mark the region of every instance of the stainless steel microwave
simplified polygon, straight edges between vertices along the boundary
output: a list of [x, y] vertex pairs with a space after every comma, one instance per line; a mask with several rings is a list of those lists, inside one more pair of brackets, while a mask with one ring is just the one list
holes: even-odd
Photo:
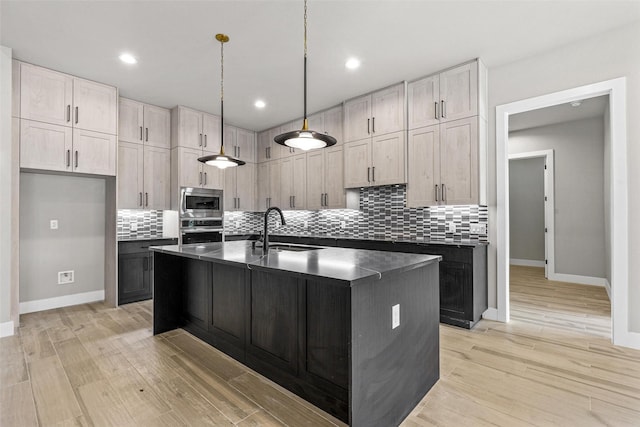
[[223, 191], [216, 189], [193, 188], [189, 187], [181, 187], [180, 209], [179, 214], [181, 218], [223, 218], [224, 214], [223, 203]]

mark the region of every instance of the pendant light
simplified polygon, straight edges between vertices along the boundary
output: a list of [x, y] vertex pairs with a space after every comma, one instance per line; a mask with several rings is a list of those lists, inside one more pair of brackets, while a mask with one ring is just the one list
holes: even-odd
[[220, 42], [221, 50], [221, 75], [220, 98], [221, 105], [220, 128], [220, 137], [221, 145], [219, 154], [210, 155], [198, 158], [200, 162], [223, 169], [230, 167], [245, 165], [245, 162], [241, 160], [225, 154], [224, 149], [224, 67], [224, 54], [223, 50], [224, 44], [229, 41], [229, 36], [222, 34], [218, 34], [214, 37]]
[[281, 145], [306, 150], [329, 147], [336, 144], [336, 140], [334, 137], [308, 129], [307, 110], [307, 0], [304, 3], [304, 115], [302, 129], [288, 132], [279, 135], [274, 138], [275, 142]]

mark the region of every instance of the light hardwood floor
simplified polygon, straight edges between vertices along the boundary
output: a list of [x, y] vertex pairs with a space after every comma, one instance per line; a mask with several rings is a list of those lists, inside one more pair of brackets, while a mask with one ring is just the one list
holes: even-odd
[[[100, 303], [83, 305], [22, 316], [18, 335], [0, 339], [0, 426], [58, 425], [133, 426], [229, 425], [248, 426], [327, 426], [343, 424], [181, 330], [172, 331], [155, 337], [151, 335], [151, 303], [142, 302], [111, 310]], [[518, 318], [507, 325], [483, 320], [472, 331], [441, 325], [441, 379], [404, 422], [402, 426], [592, 426], [640, 426], [640, 352], [612, 346], [603, 335], [602, 322], [591, 322], [605, 312], [603, 297], [589, 296], [590, 302], [571, 304], [566, 310], [576, 318], [568, 321], [546, 313], [547, 319], [539, 313], [551, 304], [562, 304], [554, 294], [561, 292], [565, 301], [582, 299], [571, 286], [561, 291], [554, 285], [546, 290], [535, 274], [524, 269], [512, 277], [513, 313]]]

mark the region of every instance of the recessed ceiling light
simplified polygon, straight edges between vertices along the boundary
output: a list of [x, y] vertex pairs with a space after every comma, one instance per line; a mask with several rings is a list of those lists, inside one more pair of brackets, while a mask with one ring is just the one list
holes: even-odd
[[359, 59], [355, 58], [350, 58], [346, 61], [345, 66], [345, 67], [352, 70], [355, 69], [359, 68], [360, 64], [361, 66], [361, 62]]
[[265, 108], [266, 104], [263, 100], [256, 100], [254, 104], [255, 107], [260, 109]]
[[581, 100], [577, 100], [572, 102], [569, 104], [573, 107], [579, 107], [581, 105], [582, 101]]
[[120, 55], [119, 58], [122, 62], [129, 64], [135, 64], [137, 63], [137, 59], [132, 55], [128, 53], [124, 53]]

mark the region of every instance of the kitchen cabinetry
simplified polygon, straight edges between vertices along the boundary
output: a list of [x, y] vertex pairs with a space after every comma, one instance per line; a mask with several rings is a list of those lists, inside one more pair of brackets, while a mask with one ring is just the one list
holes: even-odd
[[332, 136], [336, 139], [336, 146], [343, 144], [343, 109], [342, 104], [324, 111], [313, 114], [308, 117], [308, 123], [309, 129]]
[[285, 209], [306, 209], [307, 154], [299, 154], [294, 156], [281, 159], [279, 162], [280, 168], [280, 201], [281, 205], [275, 205]]
[[281, 146], [274, 141], [275, 136], [281, 134], [281, 127], [277, 127], [259, 133], [257, 145], [258, 151], [258, 162], [262, 162], [270, 160], [275, 160], [279, 159], [284, 155], [283, 151], [288, 151], [288, 147]]
[[344, 102], [344, 141], [349, 142], [400, 131], [405, 128], [405, 84], [401, 83], [374, 93]]
[[353, 142], [344, 143], [344, 184], [345, 188], [400, 184], [406, 182], [405, 171], [405, 131], [393, 133]]
[[255, 163], [246, 163], [244, 166], [228, 168], [224, 170], [224, 211], [256, 211], [256, 176], [257, 172]]
[[[179, 197], [179, 187], [223, 189], [224, 177], [222, 170], [216, 167], [207, 165], [196, 160], [204, 155], [213, 154], [213, 153], [203, 152], [197, 149], [192, 149], [181, 147], [177, 147], [172, 150], [171, 159], [171, 165], [172, 195], [172, 201], [178, 202], [177, 197]], [[174, 194], [174, 188], [173, 182], [176, 187]]]
[[170, 149], [170, 125], [171, 121], [170, 110], [120, 97], [119, 102], [119, 118], [118, 127], [119, 131], [118, 136], [119, 141], [142, 144], [156, 147]]
[[118, 304], [123, 304], [150, 299], [153, 297], [153, 291], [151, 285], [150, 274], [152, 267], [151, 263], [152, 261], [148, 247], [156, 245], [168, 245], [177, 243], [177, 239], [158, 239], [154, 240], [126, 241], [118, 242]]
[[220, 149], [220, 117], [181, 106], [177, 106], [171, 110], [171, 148], [183, 147], [200, 150], [217, 154]]
[[281, 160], [273, 160], [271, 161], [263, 162], [258, 164], [258, 194], [257, 209], [261, 211], [265, 210], [269, 207], [275, 206], [280, 207], [285, 207], [281, 200]]
[[337, 209], [346, 207], [346, 202], [344, 186], [344, 177], [343, 170], [344, 163], [343, 150], [343, 146], [337, 146], [324, 149], [311, 151], [307, 153], [307, 189], [306, 193], [307, 201], [306, 205], [308, 210], [327, 209]]
[[159, 210], [170, 209], [170, 150], [167, 149], [120, 141], [118, 145], [118, 209], [154, 209]]
[[478, 115], [478, 62], [475, 61], [449, 69], [436, 75], [426, 77], [408, 84], [408, 129], [414, 129]]
[[228, 125], [224, 125], [225, 133], [224, 137], [225, 153], [246, 162], [256, 163], [256, 159], [255, 155], [256, 151], [256, 141], [255, 132], [250, 131], [232, 126]]
[[452, 205], [469, 204], [475, 204], [479, 203], [478, 164], [479, 147], [478, 140], [478, 117], [472, 117], [417, 129], [410, 130], [408, 136], [408, 168], [407, 207], [417, 207], [444, 204]]
[[26, 63], [17, 63], [15, 67], [19, 69], [20, 95], [19, 103], [21, 120], [20, 147], [20, 168], [73, 172], [103, 175], [116, 175], [117, 88], [89, 81]]

